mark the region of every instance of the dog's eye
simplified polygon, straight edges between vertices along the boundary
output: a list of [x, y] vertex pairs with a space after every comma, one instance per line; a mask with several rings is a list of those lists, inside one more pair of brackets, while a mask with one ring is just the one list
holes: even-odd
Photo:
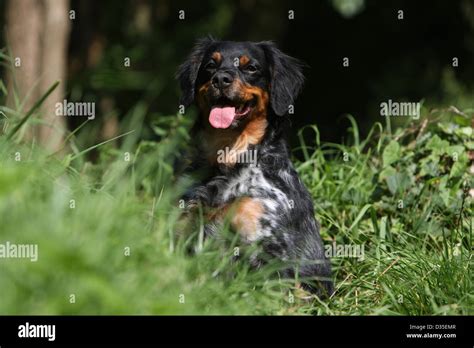
[[213, 61], [208, 62], [205, 66], [205, 69], [208, 70], [213, 70], [217, 68], [217, 64]]
[[254, 73], [258, 71], [258, 68], [254, 65], [249, 65], [245, 66], [244, 70], [249, 73]]

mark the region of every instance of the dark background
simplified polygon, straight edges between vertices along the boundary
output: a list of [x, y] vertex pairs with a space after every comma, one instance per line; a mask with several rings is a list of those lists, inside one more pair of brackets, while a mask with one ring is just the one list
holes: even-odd
[[[146, 106], [145, 127], [140, 137], [152, 139], [158, 138], [149, 125], [162, 117], [177, 114], [179, 91], [174, 76], [177, 67], [186, 57], [197, 38], [210, 34], [218, 38], [229, 40], [274, 40], [282, 50], [306, 63], [306, 85], [297, 103], [293, 123], [295, 129], [307, 124], [317, 124], [321, 131], [322, 140], [340, 142], [344, 137], [348, 123], [345, 114], [353, 114], [365, 135], [375, 121], [382, 121], [379, 104], [388, 99], [413, 102], [422, 100], [430, 107], [455, 105], [468, 108], [472, 105], [458, 105], [469, 101], [472, 95], [474, 71], [474, 0], [417, 1], [336, 0], [300, 1], [250, 0], [228, 1], [219, 0], [187, 1], [155, 0], [112, 1], [72, 0], [69, 7], [76, 11], [69, 38], [67, 98], [73, 101], [95, 101], [100, 109], [95, 123], [88, 124], [90, 134], [99, 137], [107, 122], [111, 122], [112, 134], [121, 130], [121, 123], [140, 101]], [[84, 120], [68, 119], [71, 130]], [[131, 57], [131, 67], [124, 68], [123, 57]], [[350, 67], [342, 67], [343, 57], [350, 57]], [[452, 68], [452, 57], [459, 58], [459, 67]], [[295, 20], [288, 20], [288, 10], [294, 10]], [[185, 20], [180, 20], [178, 16], [180, 10], [185, 10]], [[397, 19], [399, 9], [403, 11], [404, 20]]]

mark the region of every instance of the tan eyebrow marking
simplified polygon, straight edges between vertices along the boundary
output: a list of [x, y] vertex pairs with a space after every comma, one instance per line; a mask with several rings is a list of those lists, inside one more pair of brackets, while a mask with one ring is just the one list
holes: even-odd
[[239, 62], [241, 66], [245, 66], [246, 65], [250, 62], [250, 58], [248, 56], [244, 55], [243, 55], [239, 58]]
[[216, 51], [216, 52], [213, 53], [211, 57], [215, 60], [216, 63], [220, 63], [222, 59], [222, 57], [221, 53]]

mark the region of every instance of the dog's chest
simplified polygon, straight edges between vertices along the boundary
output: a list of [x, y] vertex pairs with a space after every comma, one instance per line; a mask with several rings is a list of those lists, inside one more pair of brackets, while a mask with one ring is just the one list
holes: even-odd
[[288, 200], [285, 194], [281, 190], [277, 189], [258, 167], [247, 167], [241, 169], [233, 175], [228, 177], [225, 181], [220, 182], [218, 192], [215, 198], [218, 203], [213, 215], [216, 221], [221, 221], [225, 217], [229, 218], [232, 228], [235, 230], [243, 237], [244, 241], [251, 242], [262, 238], [271, 236], [278, 223], [279, 217], [288, 207]]
[[218, 193], [218, 200], [226, 203], [236, 198], [246, 196], [261, 196], [267, 191], [271, 191], [272, 188], [270, 183], [265, 177], [262, 171], [257, 167], [250, 167], [250, 166], [241, 169], [228, 178], [223, 184]]
[[275, 185], [270, 179], [266, 177], [262, 170], [257, 166], [249, 166], [242, 169], [225, 181], [225, 183], [219, 188], [217, 200], [222, 205], [228, 205], [244, 197], [249, 197], [259, 201], [262, 205], [264, 209], [265, 215], [273, 214], [279, 211], [282, 212], [290, 209], [291, 203], [286, 193], [279, 189]]

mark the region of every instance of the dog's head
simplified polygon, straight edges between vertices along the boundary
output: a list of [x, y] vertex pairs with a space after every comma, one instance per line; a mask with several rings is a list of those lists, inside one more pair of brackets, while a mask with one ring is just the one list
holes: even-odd
[[281, 116], [286, 115], [301, 89], [303, 82], [302, 65], [295, 59], [284, 54], [271, 42], [241, 42], [219, 41], [209, 38], [205, 38], [198, 41], [187, 61], [180, 66], [177, 76], [183, 93], [181, 103], [186, 107], [195, 101], [202, 115], [206, 116], [210, 125], [215, 128], [237, 128], [255, 118], [260, 117], [267, 117], [269, 112]]

